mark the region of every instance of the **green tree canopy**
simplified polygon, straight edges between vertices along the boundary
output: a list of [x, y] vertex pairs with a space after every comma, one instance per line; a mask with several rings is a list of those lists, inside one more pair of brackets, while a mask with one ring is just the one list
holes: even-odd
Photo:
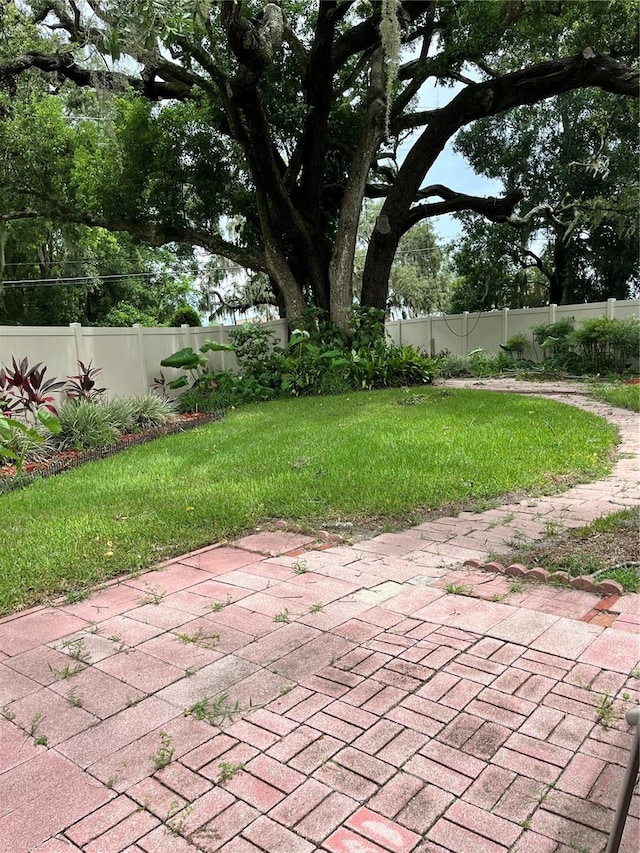
[[[81, 224], [130, 234], [150, 245], [194, 245], [268, 277], [282, 312], [293, 319], [312, 303], [347, 331], [353, 299], [353, 269], [362, 199], [383, 198], [363, 267], [361, 301], [365, 306], [386, 307], [391, 267], [402, 236], [427, 217], [468, 209], [499, 222], [511, 217], [523, 195], [519, 188], [498, 199], [475, 198], [433, 182], [432, 168], [449, 138], [476, 121], [578, 89], [600, 89], [621, 97], [637, 97], [635, 12], [633, 0], [489, 0], [387, 0], [383, 3], [351, 0], [261, 2], [254, 0], [94, 0], [85, 6], [72, 0], [7, 0], [0, 57], [2, 152], [20, 137], [23, 157], [11, 159], [11, 188], [0, 201], [0, 216], [4, 222], [39, 216], [52, 222]], [[453, 81], [463, 86], [443, 107], [421, 110], [418, 97], [426, 84], [450, 85]], [[225, 236], [224, 221], [231, 216], [242, 222], [233, 240]], [[401, 163], [397, 151], [404, 140], [409, 148]], [[16, 111], [14, 103], [31, 104], [32, 110]], [[18, 137], [15, 121], [25, 124]]]
[[[468, 158], [477, 172], [501, 181], [510, 192], [526, 181], [526, 196], [509, 225], [490, 226], [476, 216], [465, 214], [462, 218], [467, 236], [457, 255], [458, 270], [465, 277], [465, 292], [475, 303], [471, 308], [510, 305], [596, 301], [610, 297], [625, 298], [638, 288], [638, 241], [636, 231], [639, 208], [637, 176], [638, 148], [638, 101], [616, 98], [604, 92], [583, 90], [566, 94], [539, 104], [517, 109], [504, 116], [479, 121], [458, 135], [455, 146]], [[486, 264], [492, 260], [495, 265], [493, 283], [488, 286]]]

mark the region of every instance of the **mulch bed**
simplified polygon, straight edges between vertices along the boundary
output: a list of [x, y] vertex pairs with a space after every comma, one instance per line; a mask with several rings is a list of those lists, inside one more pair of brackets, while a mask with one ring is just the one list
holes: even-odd
[[0, 493], [6, 492], [25, 487], [36, 480], [54, 476], [91, 461], [109, 457], [133, 446], [145, 443], [160, 437], [185, 431], [223, 418], [223, 413], [211, 414], [180, 414], [175, 421], [166, 426], [123, 435], [112, 445], [88, 450], [56, 452], [46, 459], [38, 462], [25, 462], [21, 474], [17, 474], [15, 465], [5, 465], [0, 468]]

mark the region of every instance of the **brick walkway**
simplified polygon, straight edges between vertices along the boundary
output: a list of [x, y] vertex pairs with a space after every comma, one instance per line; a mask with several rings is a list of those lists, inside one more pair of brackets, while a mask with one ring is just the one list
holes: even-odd
[[[638, 416], [598, 405], [567, 390], [553, 396], [606, 415], [621, 426], [623, 442], [615, 471], [602, 482], [576, 487], [562, 494], [426, 523], [403, 533], [383, 535], [351, 547], [318, 547], [311, 537], [285, 532], [260, 533], [178, 558], [141, 577], [123, 580], [76, 604], [34, 609], [0, 621], [0, 852], [85, 853], [256, 853], [410, 853], [596, 853], [604, 848], [632, 739], [622, 713], [640, 698], [640, 620], [638, 596], [599, 598], [591, 593], [536, 584], [514, 593], [511, 579], [461, 566], [468, 557], [483, 559], [517, 534], [540, 538], [548, 521], [571, 527], [638, 501]], [[635, 795], [621, 849], [638, 853], [640, 803]]]

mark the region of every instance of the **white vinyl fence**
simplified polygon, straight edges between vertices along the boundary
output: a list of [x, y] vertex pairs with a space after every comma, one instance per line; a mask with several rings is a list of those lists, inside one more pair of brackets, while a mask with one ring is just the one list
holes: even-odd
[[[154, 380], [162, 372], [168, 381], [180, 375], [181, 371], [161, 367], [159, 361], [181, 348], [191, 346], [196, 349], [207, 339], [226, 344], [233, 326], [163, 328], [147, 328], [136, 325], [130, 328], [83, 327], [74, 323], [67, 327], [0, 327], [0, 364], [10, 365], [12, 356], [20, 359], [26, 356], [31, 364], [41, 362], [47, 366], [47, 378], [62, 378], [78, 373], [77, 360], [102, 368], [97, 384], [107, 387], [110, 397], [146, 394]], [[611, 299], [600, 303], [472, 313], [442, 316], [438, 314], [416, 319], [389, 322], [386, 328], [391, 339], [398, 344], [412, 345], [433, 355], [444, 350], [463, 355], [479, 347], [493, 353], [514, 334], [524, 332], [531, 342], [523, 356], [537, 361], [542, 355], [533, 345], [531, 327], [569, 317], [579, 324], [585, 319], [601, 316], [622, 319], [632, 316], [640, 317], [640, 299], [618, 301]], [[232, 369], [237, 365], [232, 352], [213, 352], [208, 354], [214, 370]], [[264, 324], [283, 342], [287, 339], [287, 322], [280, 320]]]

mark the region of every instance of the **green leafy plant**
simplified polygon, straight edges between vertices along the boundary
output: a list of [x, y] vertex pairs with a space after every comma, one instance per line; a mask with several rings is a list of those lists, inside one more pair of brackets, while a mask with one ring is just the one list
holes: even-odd
[[145, 582], [144, 584], [145, 594], [138, 597], [137, 602], [143, 606], [148, 604], [159, 605], [167, 594], [168, 593], [155, 585], [151, 585]]
[[173, 312], [168, 325], [172, 327], [179, 327], [183, 325], [188, 325], [192, 327], [199, 327], [202, 325], [200, 317], [197, 311], [192, 307], [188, 305], [182, 305]]
[[218, 766], [220, 773], [218, 781], [221, 783], [233, 779], [237, 773], [244, 769], [245, 762], [233, 762], [223, 761], [218, 764]]
[[190, 376], [184, 375], [170, 382], [168, 387], [173, 390], [188, 387], [191, 379], [191, 385], [202, 382], [209, 374], [209, 361], [203, 354], [213, 351], [233, 351], [233, 347], [229, 344], [217, 343], [206, 339], [197, 352], [191, 347], [184, 348], [174, 353], [161, 361], [161, 366], [185, 370]]
[[600, 698], [596, 711], [596, 722], [605, 728], [609, 727], [616, 717], [617, 716], [614, 709], [614, 698], [606, 691]]
[[225, 601], [219, 600], [215, 600], [209, 605], [209, 609], [213, 612], [219, 612], [227, 606], [233, 602], [233, 598], [231, 594], [227, 594]]
[[78, 662], [73, 665], [69, 664], [65, 664], [61, 669], [56, 668], [49, 664], [50, 671], [57, 677], [63, 680], [66, 680], [82, 671], [83, 667], [81, 663]]
[[[0, 456], [11, 460], [15, 463], [16, 473], [20, 475], [26, 460], [34, 445], [43, 447], [48, 437], [42, 434], [39, 430], [15, 418], [10, 418], [0, 413]], [[37, 420], [51, 436], [59, 435], [61, 430], [59, 419], [46, 409], [39, 409], [34, 413]]]
[[68, 691], [66, 696], [67, 700], [72, 707], [82, 707], [83, 701], [82, 696], [77, 693], [77, 686]]
[[451, 582], [447, 582], [444, 587], [446, 592], [453, 595], [470, 596], [472, 595], [474, 590], [472, 586], [462, 584], [458, 584]]
[[233, 703], [229, 702], [227, 693], [223, 693], [211, 699], [206, 697], [198, 701], [185, 712], [185, 716], [192, 716], [196, 719], [205, 721], [212, 725], [216, 725], [220, 726], [225, 722], [233, 722], [235, 716], [243, 711], [238, 700]]
[[61, 406], [58, 414], [60, 427], [58, 443], [61, 450], [79, 450], [102, 447], [107, 447], [116, 443], [120, 435], [118, 427], [114, 424], [112, 415], [107, 406], [103, 404], [84, 400], [64, 402]]
[[582, 355], [586, 369], [594, 374], [606, 371], [618, 373], [629, 367], [633, 359], [640, 357], [640, 319], [633, 317], [621, 320], [604, 317], [586, 319], [573, 334], [573, 343]]
[[162, 398], [155, 394], [148, 394], [127, 399], [131, 406], [134, 425], [134, 431], [152, 429], [165, 426], [176, 420], [175, 405], [168, 400]]
[[190, 634], [186, 633], [174, 632], [174, 634], [183, 644], [191, 643], [210, 649], [214, 649], [220, 641], [220, 634], [206, 633], [203, 628], [199, 628], [194, 633]]
[[158, 770], [168, 766], [172, 761], [175, 750], [172, 737], [165, 731], [159, 732], [161, 744], [157, 751], [150, 757], [151, 761]]
[[277, 623], [289, 624], [291, 620], [290, 619], [290, 611], [286, 607], [284, 611], [275, 615], [273, 621]]
[[88, 662], [89, 658], [89, 655], [85, 647], [85, 641], [81, 638], [69, 640], [63, 642], [62, 647], [67, 655], [74, 660], [84, 663]]
[[524, 352], [529, 342], [527, 335], [523, 331], [510, 337], [505, 344], [499, 346], [505, 352], [512, 354], [517, 358], [522, 358]]

